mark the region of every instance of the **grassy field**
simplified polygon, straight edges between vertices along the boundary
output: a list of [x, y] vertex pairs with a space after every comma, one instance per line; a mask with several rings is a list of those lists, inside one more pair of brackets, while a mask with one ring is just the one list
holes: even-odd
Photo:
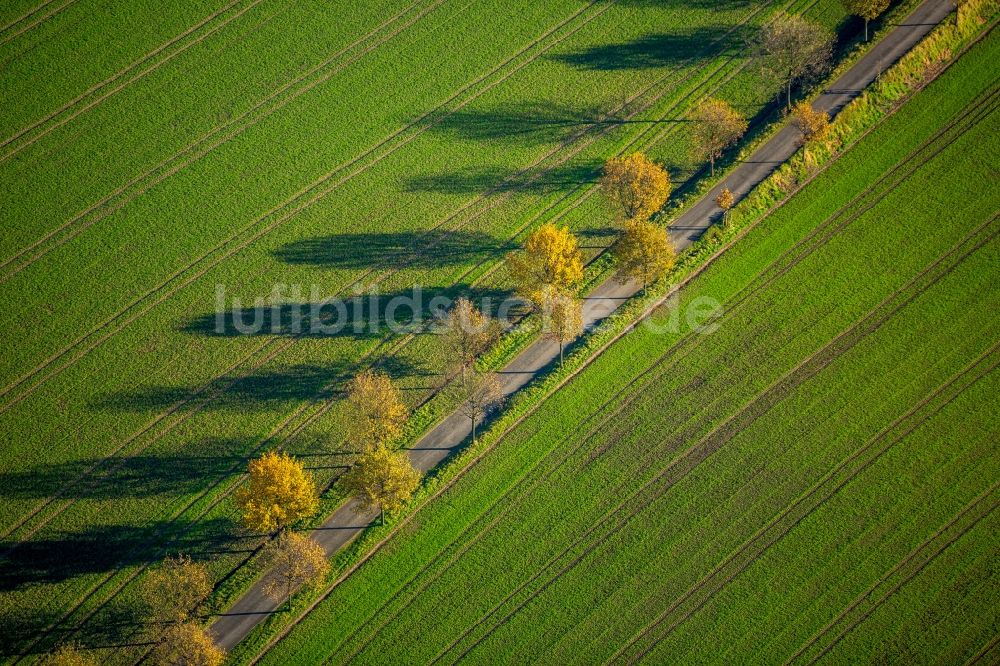
[[507, 288], [495, 270], [503, 250], [545, 219], [561, 219], [586, 236], [591, 256], [607, 243], [610, 215], [591, 194], [596, 166], [614, 152], [641, 147], [667, 163], [679, 183], [693, 175], [682, 114], [705, 95], [722, 96], [753, 116], [772, 96], [743, 57], [742, 40], [780, 7], [804, 14], [833, 28], [843, 25], [844, 12], [835, 0], [714, 3], [492, 2], [433, 0], [330, 3], [250, 0], [174, 3], [56, 0], [43, 6], [13, 1], [0, 9], [0, 91], [20, 103], [0, 109], [0, 297], [5, 344], [0, 367], [0, 437], [6, 454], [0, 468], [0, 615], [5, 656], [74, 636], [96, 646], [122, 642], [135, 613], [134, 581], [145, 565], [179, 549], [207, 559], [217, 580], [227, 580], [260, 540], [237, 532], [227, 496], [250, 454], [276, 444], [307, 457], [323, 484], [333, 480], [354, 455], [343, 443], [339, 389], [360, 366], [377, 361], [401, 381], [413, 406], [428, 398], [443, 363], [435, 337], [362, 334], [319, 339], [280, 328], [273, 335], [241, 336], [212, 330], [216, 284], [247, 304], [277, 283], [303, 286], [302, 302], [314, 283], [325, 297], [375, 285], [385, 295], [422, 285], [426, 293], [489, 293]]
[[989, 36], [681, 291], [680, 307], [704, 296], [720, 300], [724, 309], [713, 334], [664, 331], [670, 312], [656, 313], [661, 330], [640, 327], [612, 347], [501, 442], [500, 446], [416, 515], [397, 536], [340, 585], [263, 658], [263, 663], [384, 663], [387, 654], [400, 663], [596, 663], [600, 662], [715, 663], [835, 662], [962, 663], [992, 645], [1000, 630], [996, 553], [999, 518], [1000, 346], [1000, 190], [996, 183], [1000, 37]]

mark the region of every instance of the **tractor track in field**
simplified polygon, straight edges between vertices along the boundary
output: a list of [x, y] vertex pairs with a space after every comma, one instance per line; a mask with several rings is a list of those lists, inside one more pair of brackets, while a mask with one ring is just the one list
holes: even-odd
[[[0, 145], [5, 151], [0, 157], [0, 164], [4, 163], [27, 148], [33, 145], [53, 131], [67, 124], [80, 115], [144, 77], [192, 47], [200, 43], [262, 2], [264, 0], [234, 0], [222, 8], [179, 35], [80, 95], [47, 116], [24, 128], [3, 141]], [[79, 108], [73, 108], [104, 87], [114, 83], [166, 49], [208, 24], [235, 6], [242, 3], [247, 5], [221, 21], [204, 34], [182, 44], [174, 51], [150, 65], [130, 78], [107, 91], [101, 93]], [[72, 111], [52, 124], [47, 124], [71, 109]], [[22, 141], [19, 140], [27, 134], [32, 134]], [[40, 132], [32, 133], [41, 126]]]
[[0, 47], [3, 47], [18, 37], [28, 32], [61, 13], [75, 3], [78, 0], [69, 0], [63, 4], [54, 8], [50, 8], [46, 14], [6, 36], [2, 36], [2, 33], [14, 27], [18, 24], [30, 18], [50, 4], [54, 0], [46, 0], [46, 1], [18, 19], [0, 29]]
[[[795, 661], [842, 620], [855, 611], [861, 609], [858, 616], [850, 620], [824, 648], [808, 661], [812, 665], [833, 649], [842, 639], [875, 611], [908, 582], [914, 578], [943, 552], [970, 531], [1000, 505], [1000, 500], [986, 501], [1000, 489], [1000, 480], [968, 504], [949, 521], [914, 549], [860, 595], [832, 621], [806, 643], [787, 663]], [[872, 598], [880, 586], [888, 583], [897, 573], [901, 578], [892, 584], [876, 599]]]
[[[294, 428], [291, 434], [280, 440], [282, 442], [284, 442], [298, 434], [301, 430], [308, 426], [313, 419], [317, 418], [329, 408], [333, 403], [331, 400], [326, 406], [321, 408], [320, 411], [313, 415], [305, 422]], [[209, 511], [220, 501], [230, 493], [235, 486], [234, 483], [228, 490], [223, 493], [217, 498], [203, 511], [203, 515]], [[133, 577], [126, 581], [116, 588], [115, 592], [112, 593], [112, 595], [121, 589], [125, 585], [141, 573], [141, 570], [134, 575]], [[634, 97], [637, 98], [644, 94], [651, 89], [663, 81], [663, 78], [649, 87], [640, 94]], [[293, 416], [297, 415], [312, 405], [304, 405], [301, 409], [297, 410]], [[270, 436], [262, 442], [261, 446], [271, 441], [274, 441], [274, 436]], [[220, 479], [215, 482], [210, 488], [210, 490], [215, 488], [223, 481]], [[278, 429], [282, 429], [288, 425], [287, 419]], [[200, 497], [196, 498], [190, 502], [189, 506], [193, 504], [202, 498]], [[195, 524], [201, 516], [197, 516], [192, 522], [191, 525]], [[645, 132], [643, 132], [635, 140], [641, 139]], [[90, 615], [100, 610], [100, 606], [93, 611]], [[676, 103], [681, 103], [685, 99], [681, 99]], [[659, 96], [654, 102], [654, 103], [659, 100]], [[183, 530], [182, 533], [177, 536], [181, 536], [184, 532]], [[72, 614], [73, 610], [69, 612]], [[85, 617], [84, 622], [87, 621]], [[571, 142], [567, 142], [568, 145]], [[811, 8], [812, 4], [809, 5]], [[692, 94], [694, 93], [690, 93], [689, 96]], [[662, 132], [660, 134], [662, 137]]]
[[29, 18], [43, 9], [55, 0], [44, 0], [43, 2], [6, 24], [0, 27], [0, 35], [20, 23]]
[[[458, 662], [566, 573], [574, 568], [609, 538], [628, 525], [633, 517], [650, 506], [699, 464], [783, 400], [796, 388], [819, 373], [843, 354], [880, 327], [941, 278], [949, 274], [957, 264], [945, 267], [941, 273], [933, 276], [927, 284], [917, 282], [940, 264], [942, 257], [903, 287], [891, 294], [854, 324], [794, 367], [701, 438], [699, 442], [671, 460], [657, 475], [601, 517], [579, 537], [512, 593], [438, 655], [437, 661], [453, 649], [483, 621], [499, 612], [501, 608], [538, 579], [562, 558], [581, 545], [583, 550], [539, 587], [529, 592], [527, 596], [459, 655]], [[616, 520], [596, 541], [587, 542], [603, 523]], [[908, 293], [908, 288], [917, 286], [916, 293]], [[616, 518], [624, 510], [624, 516]], [[995, 231], [986, 240], [996, 235]]]
[[[71, 365], [157, 305], [201, 277], [214, 267], [272, 231], [343, 184], [376, 165], [452, 114], [503, 82], [611, 7], [601, 0], [593, 1], [531, 42], [495, 68], [464, 86], [441, 104], [395, 131], [362, 153], [335, 167], [221, 242], [170, 275], [162, 282], [76, 340], [0, 390], [0, 399], [74, 351], [70, 359], [0, 407], [0, 415], [23, 400], [46, 381]], [[561, 28], [598, 4], [602, 5], [582, 23], [515, 67], [504, 72], [508, 65], [536, 47]], [[498, 73], [499, 77], [461, 102], [453, 103], [462, 95]], [[117, 323], [118, 328], [99, 337], [81, 350], [76, 349], [97, 334], [112, 328]], [[205, 266], [200, 266], [220, 251], [223, 255]], [[356, 165], [373, 155], [368, 162], [350, 171]], [[276, 216], [274, 220], [260, 228], [260, 224]], [[238, 239], [247, 234], [251, 235], [237, 244]], [[144, 304], [145, 308], [137, 312], [131, 312]], [[184, 275], [197, 267], [193, 275]], [[347, 170], [347, 175], [334, 178]]]
[[[524, 169], [509, 177], [508, 180], [515, 180], [521, 175], [525, 173], [529, 173], [539, 164], [565, 148], [574, 144], [585, 135], [594, 133], [586, 131], [582, 131], [573, 135], [563, 142], [564, 143], [548, 154], [536, 161], [536, 163]], [[435, 224], [426, 235], [432, 236], [444, 223], [449, 221], [456, 217], [467, 208], [480, 201], [485, 200], [493, 194], [498, 192], [507, 193], [508, 189], [501, 185], [476, 198], [464, 207], [458, 212], [450, 215], [442, 222]], [[239, 379], [247, 373], [232, 378], [224, 375], [220, 377], [213, 378], [211, 381], [195, 390], [190, 399], [192, 400], [202, 395], [213, 386], [218, 384], [224, 378], [227, 383], [214, 394], [219, 395], [224, 391], [226, 386]], [[149, 430], [151, 426], [160, 421], [164, 416], [178, 411], [188, 400], [184, 400], [168, 408], [167, 412], [154, 418], [154, 423], [145, 425], [140, 431], [139, 435]], [[592, 138], [591, 142], [577, 148], [576, 152], [562, 159], [554, 165], [548, 168], [550, 169], [562, 164], [579, 152], [590, 145], [605, 133], [614, 128], [604, 128]], [[528, 226], [538, 219], [550, 213], [552, 209], [556, 207], [559, 202], [532, 217], [527, 224], [523, 225], [515, 231], [515, 236]], [[664, 77], [634, 96], [625, 103], [625, 108], [636, 100], [640, 98], [661, 83], [668, 77]], [[299, 430], [309, 425], [312, 419], [320, 416], [330, 407], [335, 404], [335, 400], [331, 399], [323, 409], [318, 413], [310, 417], [310, 421], [305, 422], [298, 427]], [[650, 103], [645, 106], [631, 112], [626, 118], [626, 120], [654, 105], [662, 99], [663, 95], [661, 94]], [[676, 101], [669, 109], [673, 109], [687, 101], [703, 86], [699, 85], [696, 89]], [[271, 354], [270, 353], [266, 360], [273, 358], [277, 353], [290, 347], [299, 338], [293, 338], [286, 341], [279, 351]], [[11, 532], [15, 531], [28, 520], [37, 514], [37, 510], [26, 517], [7, 532], [4, 536], [8, 536]], [[484, 260], [475, 266], [467, 270], [458, 280], [482, 267], [489, 260]], [[645, 130], [629, 142], [628, 146], [632, 146], [643, 139], [648, 130]], [[359, 277], [352, 278], [352, 282], [344, 287], [345, 289], [364, 280], [369, 275], [366, 274]], [[135, 439], [133, 435], [120, 447], [110, 455], [114, 455], [122, 450], [121, 449]], [[527, 182], [524, 186], [529, 185], [548, 171], [541, 171], [532, 180]], [[672, 128], [668, 127], [662, 130], [654, 140], [657, 141], [667, 132]], [[271, 343], [266, 343], [248, 356], [252, 356], [262, 350], [267, 348]], [[380, 281], [394, 274], [399, 269], [388, 272], [380, 278]], [[686, 76], [678, 82], [672, 82], [673, 87], [687, 80], [690, 76]], [[472, 219], [492, 209], [493, 205], [475, 215]], [[260, 367], [263, 362], [252, 366], [247, 372], [249, 372]], [[717, 83], [717, 85], [722, 85], [732, 77], [727, 78]], [[171, 426], [171, 428], [176, 427], [182, 421], [178, 421]], [[33, 531], [40, 529], [43, 525], [38, 525]], [[94, 465], [98, 466], [104, 462], [100, 461]], [[206, 403], [213, 397], [211, 396], [204, 401]], [[434, 246], [429, 244], [424, 250]], [[152, 445], [152, 441], [142, 448]], [[167, 431], [161, 433], [157, 437], [164, 435]], [[298, 410], [294, 416], [301, 412], [302, 410]], [[307, 405], [302, 408], [303, 410], [311, 405]], [[487, 275], [493, 271], [487, 271]], [[132, 454], [137, 453], [134, 450]], [[38, 508], [40, 511], [43, 507]]]
[[[799, 250], [826, 228], [846, 210], [869, 194], [880, 183], [875, 183], [828, 218], [827, 222], [819, 226], [805, 238], [788, 250], [777, 260], [761, 273], [759, 277], [763, 282], [758, 281], [750, 283], [737, 294], [737, 300], [729, 305], [723, 316], [728, 316], [739, 306], [768, 286], [795, 266], [804, 258], [823, 245], [836, 233], [843, 229], [845, 224], [838, 225], [834, 232], [821, 237], [818, 243], [810, 247], [806, 247], [798, 256], [792, 257], [794, 251]], [[613, 402], [624, 394], [631, 396], [639, 395], [640, 391], [628, 390], [644, 379], [655, 370], [660, 370], [642, 385], [649, 385], [659, 378], [679, 360], [674, 353], [669, 359], [665, 358], [639, 375], [624, 389], [619, 394], [605, 402], [598, 411], [592, 414], [588, 419], [596, 416], [602, 412]], [[631, 399], [616, 408], [613, 412], [606, 414], [604, 419], [595, 427], [590, 429], [584, 437], [580, 438], [581, 442], [586, 439], [629, 406]], [[692, 340], [699, 340], [704, 336], [697, 336], [693, 334], [689, 334], [673, 346], [672, 351], [676, 351], [684, 342]], [[921, 149], [918, 148], [898, 164], [902, 165]], [[660, 368], [667, 359], [674, 362], [665, 367]], [[781, 261], [791, 257], [790, 263], [782, 265]], [[413, 580], [423, 573], [422, 569], [414, 575]], [[387, 605], [399, 597], [395, 596], [385, 603]], [[514, 490], [516, 488], [510, 488], [501, 499]], [[569, 453], [574, 452], [584, 444], [581, 443]], [[860, 213], [851, 217], [850, 222], [857, 218]], [[491, 524], [494, 524], [501, 518], [497, 517]], [[569, 438], [568, 434], [563, 441]], [[457, 554], [452, 561], [458, 558]], [[490, 511], [487, 509], [484, 514]], [[466, 548], [472, 545], [468, 544]], [[425, 586], [431, 584], [428, 582]], [[472, 526], [467, 529], [471, 530]], [[545, 479], [540, 479], [539, 482]]]
[[[341, 62], [341, 58], [396, 23], [413, 9], [428, 0], [418, 0], [340, 50], [274, 90], [240, 115], [212, 128], [206, 133], [164, 160], [140, 174], [0, 263], [0, 270], [7, 270], [0, 278], [1, 285], [40, 259], [130, 203], [173, 175], [179, 172], [246, 131], [404, 32], [447, 0], [434, 0], [404, 24], [384, 35], [379, 35], [379, 40]], [[45, 244], [23, 261], [18, 260]]]
[[[567, 24], [586, 10], [598, 4], [600, 0], [595, 0], [532, 42], [527, 46], [523, 48], [515, 55], [511, 57], [495, 69], [471, 83], [466, 85], [457, 93], [450, 98], [448, 102], [452, 101], [468, 89], [499, 71], [509, 63], [541, 42], [561, 27]], [[472, 97], [462, 102], [448, 113], [453, 112], [472, 101], [479, 96], [508, 78], [541, 55], [543, 53], [570, 36], [584, 26], [580, 25], [573, 28], [572, 32], [561, 36], [554, 42], [545, 47], [543, 51], [533, 56], [528, 60], [520, 65], [515, 69], [506, 73], [499, 79], [493, 82], [486, 88], [478, 92]], [[402, 134], [407, 129], [417, 126], [420, 121], [430, 118], [434, 121], [431, 125], [427, 125], [420, 130], [421, 132], [440, 121], [445, 116], [435, 117], [436, 109], [425, 114], [415, 121], [395, 133], [394, 136]], [[57, 626], [69, 615], [76, 611], [92, 594], [92, 590], [60, 619], [55, 621], [51, 626], [46, 628], [40, 636], [36, 639], [35, 643], [46, 635], [50, 633], [53, 628]], [[605, 5], [588, 18], [584, 24], [595, 18], [608, 9], [611, 5]], [[392, 149], [394, 150], [384, 154], [378, 158], [379, 161], [396, 149]], [[0, 414], [10, 406], [0, 409]], [[389, 141], [388, 139], [379, 144], [380, 146]], [[105, 583], [98, 583], [96, 587], [100, 587]], [[374, 152], [375, 148], [368, 151], [368, 154]], [[414, 136], [407, 139], [407, 143], [415, 137]], [[366, 169], [375, 164], [374, 163], [363, 168]], [[113, 577], [116, 572], [112, 572], [109, 577]], [[319, 197], [314, 197], [313, 201], [318, 200]], [[355, 162], [361, 160], [358, 157]], [[209, 269], [205, 269], [201, 272], [205, 272]], [[258, 237], [263, 233], [258, 233]], [[444, 107], [443, 104], [438, 108]], [[219, 483], [217, 482], [213, 487]]]
[[[610, 658], [609, 662], [623, 657], [630, 648], [663, 626], [663, 631], [646, 647], [627, 661], [633, 663], [647, 654], [664, 638], [706, 604], [716, 594], [737, 577], [772, 546], [786, 536], [789, 532], [891, 449], [944, 409], [968, 389], [1000, 366], [1000, 359], [994, 359], [988, 366], [983, 364], [1000, 349], [1000, 344], [995, 344], [924, 398], [877, 435], [842, 461], [805, 492], [675, 600], [648, 625], [639, 632]], [[681, 608], [689, 599], [693, 600], [689, 608]], [[942, 401], [932, 404], [940, 396]]]
[[[1000, 634], [997, 634], [972, 657], [966, 662], [965, 666], [973, 666], [982, 662], [986, 659], [990, 657], [992, 652], [996, 651], [999, 646], [1000, 648]], [[994, 659], [993, 663], [1000, 661], [1000, 659]], [[991, 655], [994, 657], [998, 657], [999, 655]]]
[[[153, 422], [140, 429], [140, 434], [148, 430], [155, 422], [159, 422], [166, 415], [175, 412], [195, 398], [202, 395], [213, 386], [218, 384], [221, 379], [229, 380], [230, 378], [223, 375], [213, 378], [200, 387], [194, 390], [189, 398], [182, 400], [169, 407], [167, 411], [153, 418]], [[269, 359], [278, 353], [287, 349], [293, 344], [306, 336], [297, 336], [282, 340], [275, 340], [269, 341], [263, 344], [246, 356], [240, 363], [241, 364], [248, 358], [267, 350], [274, 345], [279, 345], [280, 349], [276, 352], [269, 355]], [[369, 277], [367, 273], [359, 277], [352, 277], [350, 281], [341, 286], [343, 290], [347, 290], [353, 285], [359, 284], [364, 278]], [[262, 363], [258, 363], [253, 366], [243, 373], [233, 378], [238, 380], [262, 365]], [[8, 536], [11, 532], [19, 528], [24, 521], [23, 519], [19, 524], [7, 531], [4, 537]], [[402, 269], [398, 268], [386, 273], [383, 277], [383, 279]], [[121, 451], [123, 447], [119, 447], [108, 456], [106, 458], [113, 456]], [[31, 514], [25, 520], [29, 519], [44, 507], [40, 507]], [[430, 235], [437, 230], [438, 224], [425, 235]], [[130, 437], [122, 446], [126, 445], [132, 441], [135, 437]], [[217, 391], [215, 395], [220, 395], [223, 389]], [[467, 273], [479, 267], [477, 266], [469, 270]], [[486, 262], [480, 262], [480, 266]], [[96, 464], [101, 464], [102, 460]], [[133, 450], [132, 454], [137, 453]], [[231, 370], [232, 366], [227, 371]]]

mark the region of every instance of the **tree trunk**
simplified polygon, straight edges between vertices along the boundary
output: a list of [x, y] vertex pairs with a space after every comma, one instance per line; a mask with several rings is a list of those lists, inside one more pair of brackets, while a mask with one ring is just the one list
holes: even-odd
[[560, 368], [563, 364], [563, 349], [564, 345], [562, 340], [560, 337], [559, 344], [560, 366]]
[[868, 23], [869, 23], [868, 19], [864, 19], [864, 41], [867, 43], [869, 39], [868, 32]]
[[789, 79], [786, 86], [786, 110], [791, 110], [790, 97], [790, 93], [792, 85], [791, 79]]
[[472, 432], [472, 443], [474, 444], [476, 440], [476, 420], [474, 416], [470, 418], [471, 422]]
[[714, 177], [714, 155], [710, 155], [710, 174], [713, 179]]
[[380, 509], [379, 524], [384, 527], [384, 507], [381, 503], [380, 505]]

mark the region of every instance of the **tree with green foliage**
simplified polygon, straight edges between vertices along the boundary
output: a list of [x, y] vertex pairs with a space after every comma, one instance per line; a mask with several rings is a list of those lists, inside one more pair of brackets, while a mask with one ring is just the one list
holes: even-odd
[[61, 645], [40, 660], [41, 666], [97, 666], [99, 662], [92, 654], [85, 652], [75, 643], [69, 643]]
[[206, 630], [195, 622], [189, 621], [171, 625], [161, 635], [158, 643], [150, 655], [151, 662], [160, 666], [220, 666], [225, 658], [225, 652], [216, 645]]

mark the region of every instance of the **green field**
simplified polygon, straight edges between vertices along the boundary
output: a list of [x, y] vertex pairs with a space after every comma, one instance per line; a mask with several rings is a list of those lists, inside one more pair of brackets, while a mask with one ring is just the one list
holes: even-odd
[[[507, 289], [496, 269], [504, 250], [542, 222], [558, 218], [583, 235], [591, 257], [607, 245], [611, 215], [592, 194], [597, 165], [618, 151], [640, 149], [665, 162], [680, 185], [694, 174], [684, 123], [674, 122], [705, 95], [724, 97], [752, 117], [774, 96], [744, 59], [743, 40], [781, 7], [834, 28], [843, 25], [844, 11], [836, 0], [800, 0], [746, 3], [422, 0], [308, 1], [252, 0], [158, 3], [147, 0], [56, 0], [42, 7], [18, 0], [0, 7], [0, 93], [19, 102], [0, 107], [0, 299], [5, 343], [0, 368], [0, 495], [2, 656], [46, 649], [64, 638], [101, 646], [135, 642], [135, 579], [146, 565], [180, 549], [207, 560], [217, 581], [227, 581], [260, 540], [237, 531], [228, 495], [251, 454], [276, 444], [307, 458], [324, 485], [353, 460], [343, 441], [341, 387], [361, 366], [378, 361], [400, 381], [412, 406], [428, 399], [444, 361], [436, 336], [348, 334], [336, 338], [303, 336], [280, 327], [273, 335], [243, 336], [212, 330], [216, 284], [247, 304], [279, 283], [303, 286], [302, 302], [315, 283], [324, 295], [350, 295], [359, 284], [392, 295], [420, 283], [426, 293], [491, 293]], [[114, 657], [128, 662], [137, 651], [123, 648]]]
[[[545, 403], [339, 586], [263, 658], [263, 663], [413, 663], [601, 663], [607, 661], [665, 663], [964, 663], [994, 644], [1000, 629], [1000, 574], [996, 566], [1000, 513], [1000, 371], [1000, 184], [999, 37], [993, 33], [681, 290], [680, 306], [703, 296], [718, 299], [725, 309], [711, 335], [636, 328]], [[664, 324], [670, 312], [657, 312], [653, 321]]]

